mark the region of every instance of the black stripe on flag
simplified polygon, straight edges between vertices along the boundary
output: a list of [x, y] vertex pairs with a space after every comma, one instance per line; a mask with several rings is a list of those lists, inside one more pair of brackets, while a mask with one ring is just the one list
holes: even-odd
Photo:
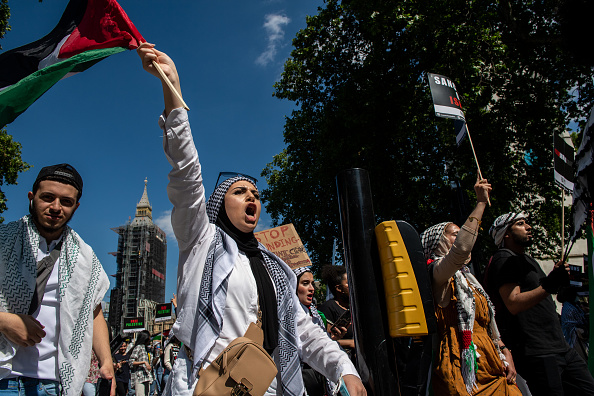
[[575, 178], [574, 165], [574, 155], [575, 155], [573, 147], [566, 142], [562, 137], [555, 135], [554, 138], [554, 163], [555, 181], [561, 186], [569, 190], [573, 190], [573, 183]]
[[68, 5], [56, 27], [48, 34], [42, 38], [36, 41], [0, 54], [0, 89], [10, 86], [38, 70], [39, 62], [52, 53], [61, 40], [70, 34], [80, 23], [85, 13], [88, 1], [86, 0], [71, 0]]

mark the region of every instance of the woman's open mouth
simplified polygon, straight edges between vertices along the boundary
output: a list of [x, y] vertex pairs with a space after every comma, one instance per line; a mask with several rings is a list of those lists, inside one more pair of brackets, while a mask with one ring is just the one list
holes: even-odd
[[246, 222], [251, 223], [255, 223], [257, 219], [256, 218], [257, 207], [255, 204], [251, 203], [249, 204], [248, 204], [245, 211], [246, 215]]

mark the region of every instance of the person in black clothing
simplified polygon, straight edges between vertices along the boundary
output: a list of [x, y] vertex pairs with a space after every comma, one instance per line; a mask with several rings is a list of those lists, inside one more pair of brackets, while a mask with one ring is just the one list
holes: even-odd
[[129, 359], [129, 353], [126, 353], [127, 347], [128, 345], [126, 341], [124, 341], [117, 352], [113, 355], [115, 376], [116, 382], [116, 396], [126, 396], [128, 392], [128, 386], [130, 379], [130, 369], [128, 361]]
[[[327, 330], [330, 334], [334, 333], [331, 329], [333, 325], [346, 311], [350, 309], [349, 290], [346, 269], [344, 266], [339, 266], [327, 265], [322, 268], [322, 277], [333, 297], [333, 298], [325, 302], [317, 307], [319, 311], [323, 313], [328, 322], [328, 326]], [[355, 347], [352, 326], [351, 322], [346, 327], [347, 331], [342, 338], [337, 341], [347, 353], [352, 360], [354, 356]]]
[[565, 341], [554, 301], [550, 295], [556, 293], [561, 286], [568, 283], [568, 264], [560, 261], [547, 276], [538, 264], [531, 256], [525, 254], [525, 249], [532, 244], [532, 229], [523, 213], [508, 213], [497, 218], [491, 228], [490, 233], [499, 249], [492, 257], [486, 272], [485, 280], [486, 288], [496, 307], [496, 318], [504, 344], [514, 352], [514, 359], [517, 371], [526, 381], [532, 395], [594, 395], [594, 381], [584, 361]]

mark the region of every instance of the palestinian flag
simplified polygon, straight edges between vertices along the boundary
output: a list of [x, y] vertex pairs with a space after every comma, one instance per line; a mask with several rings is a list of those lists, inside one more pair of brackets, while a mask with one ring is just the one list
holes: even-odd
[[30, 44], [0, 54], [0, 128], [11, 122], [59, 80], [85, 70], [110, 55], [130, 49], [136, 49], [144, 40], [116, 0], [71, 0], [68, 5], [57, 26], [46, 36]]

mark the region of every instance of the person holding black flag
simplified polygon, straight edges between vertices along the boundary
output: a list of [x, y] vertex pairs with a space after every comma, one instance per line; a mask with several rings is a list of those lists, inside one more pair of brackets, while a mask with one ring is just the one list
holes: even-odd
[[550, 294], [556, 294], [560, 287], [569, 284], [568, 272], [570, 268], [566, 262], [559, 261], [548, 275], [543, 272], [540, 266], [525, 250], [533, 243], [532, 229], [524, 212], [503, 214], [494, 221], [490, 233], [499, 249], [495, 253], [491, 259], [485, 275], [485, 282], [487, 290], [494, 302], [497, 310], [497, 322], [501, 331], [502, 339], [513, 352], [517, 371], [526, 381], [531, 393], [535, 395], [594, 395], [594, 381], [584, 361], [565, 341], [554, 301]]

